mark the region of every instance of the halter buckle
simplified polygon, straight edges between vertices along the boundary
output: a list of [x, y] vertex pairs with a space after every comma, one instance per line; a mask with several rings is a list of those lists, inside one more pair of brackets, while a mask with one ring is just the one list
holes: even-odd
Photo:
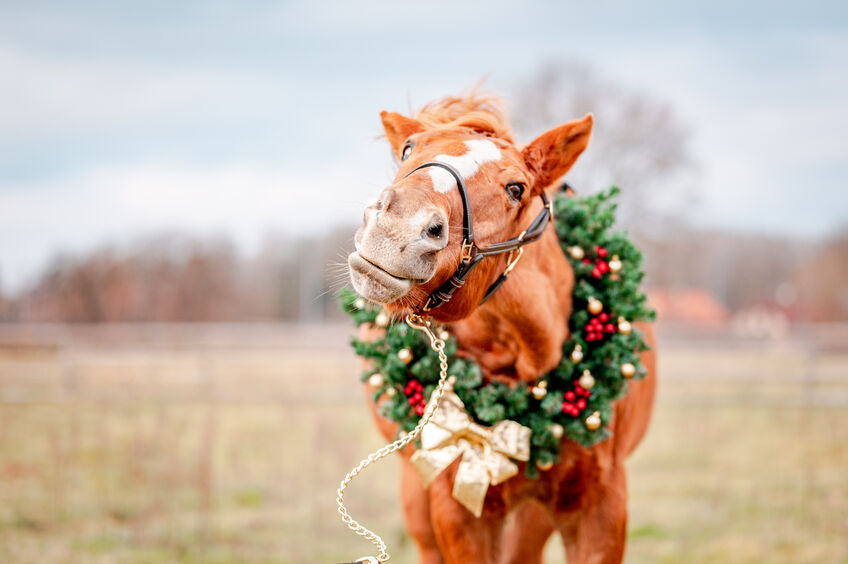
[[474, 243], [463, 240], [461, 248], [461, 260], [464, 262], [469, 262], [473, 259], [473, 255]]

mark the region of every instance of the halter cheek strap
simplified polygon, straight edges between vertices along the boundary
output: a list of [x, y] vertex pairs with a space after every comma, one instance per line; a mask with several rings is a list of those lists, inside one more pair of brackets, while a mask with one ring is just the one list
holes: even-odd
[[540, 194], [544, 207], [527, 229], [517, 237], [482, 248], [477, 246], [474, 239], [473, 225], [467, 188], [461, 174], [452, 166], [442, 162], [432, 161], [420, 165], [411, 171], [408, 176], [419, 170], [430, 167], [439, 167], [450, 173], [455, 179], [463, 206], [463, 238], [460, 263], [452, 276], [428, 297], [422, 309], [425, 312], [449, 302], [456, 291], [461, 288], [474, 268], [487, 256], [510, 253], [507, 267], [488, 289], [481, 302], [487, 301], [505, 281], [523, 254], [523, 245], [536, 240], [541, 236], [552, 217], [551, 206], [544, 192]]

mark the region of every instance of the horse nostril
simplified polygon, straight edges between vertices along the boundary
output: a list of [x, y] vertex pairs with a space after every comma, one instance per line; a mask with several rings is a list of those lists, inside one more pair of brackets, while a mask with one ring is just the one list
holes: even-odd
[[432, 225], [428, 227], [427, 232], [429, 237], [437, 239], [441, 237], [443, 232], [443, 223], [438, 223]]

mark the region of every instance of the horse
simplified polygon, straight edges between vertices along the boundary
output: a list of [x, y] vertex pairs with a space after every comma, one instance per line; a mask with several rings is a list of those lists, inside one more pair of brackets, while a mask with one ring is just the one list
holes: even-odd
[[[519, 239], [546, 205], [540, 196], [551, 193], [588, 145], [593, 125], [592, 114], [547, 131], [523, 147], [517, 145], [498, 98], [473, 94], [433, 101], [411, 117], [393, 112], [381, 111], [382, 125], [399, 167], [395, 178], [364, 211], [363, 223], [354, 236], [355, 250], [348, 257], [350, 280], [359, 295], [397, 316], [426, 310], [432, 321], [448, 324], [459, 345], [459, 354], [476, 360], [485, 379], [497, 379], [517, 385], [529, 385], [558, 365], [569, 329], [575, 275], [550, 224], [533, 243], [523, 246], [523, 258], [505, 282], [481, 304], [491, 286], [508, 266], [507, 253], [484, 257], [448, 300], [430, 309], [427, 301], [454, 276], [463, 260], [464, 205], [470, 205], [476, 238], [484, 243]], [[451, 496], [457, 460], [425, 489], [409, 460], [415, 450], [411, 444], [401, 452], [401, 499], [407, 530], [417, 546], [420, 564], [541, 564], [546, 542], [555, 531], [561, 535], [569, 564], [622, 562], [625, 547], [627, 523], [627, 493], [625, 461], [647, 432], [656, 388], [654, 338], [650, 324], [637, 324], [650, 348], [639, 355], [647, 373], [644, 379], [630, 382], [629, 392], [615, 403], [610, 438], [586, 449], [564, 436], [559, 461], [532, 480], [524, 472], [488, 489], [480, 518], [475, 516]], [[468, 202], [457, 189], [457, 178], [443, 170], [416, 168], [435, 160], [450, 164], [467, 186]], [[378, 430], [389, 440], [397, 436], [399, 426], [377, 414], [375, 402], [369, 401]]]

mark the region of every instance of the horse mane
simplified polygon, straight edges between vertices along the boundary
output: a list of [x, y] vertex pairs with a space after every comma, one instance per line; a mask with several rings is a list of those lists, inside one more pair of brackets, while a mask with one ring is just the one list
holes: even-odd
[[424, 125], [427, 130], [439, 130], [455, 128], [467, 128], [474, 131], [502, 139], [510, 143], [514, 143], [512, 132], [504, 111], [501, 99], [495, 96], [473, 92], [466, 95], [455, 97], [449, 96], [427, 104], [413, 117]]

